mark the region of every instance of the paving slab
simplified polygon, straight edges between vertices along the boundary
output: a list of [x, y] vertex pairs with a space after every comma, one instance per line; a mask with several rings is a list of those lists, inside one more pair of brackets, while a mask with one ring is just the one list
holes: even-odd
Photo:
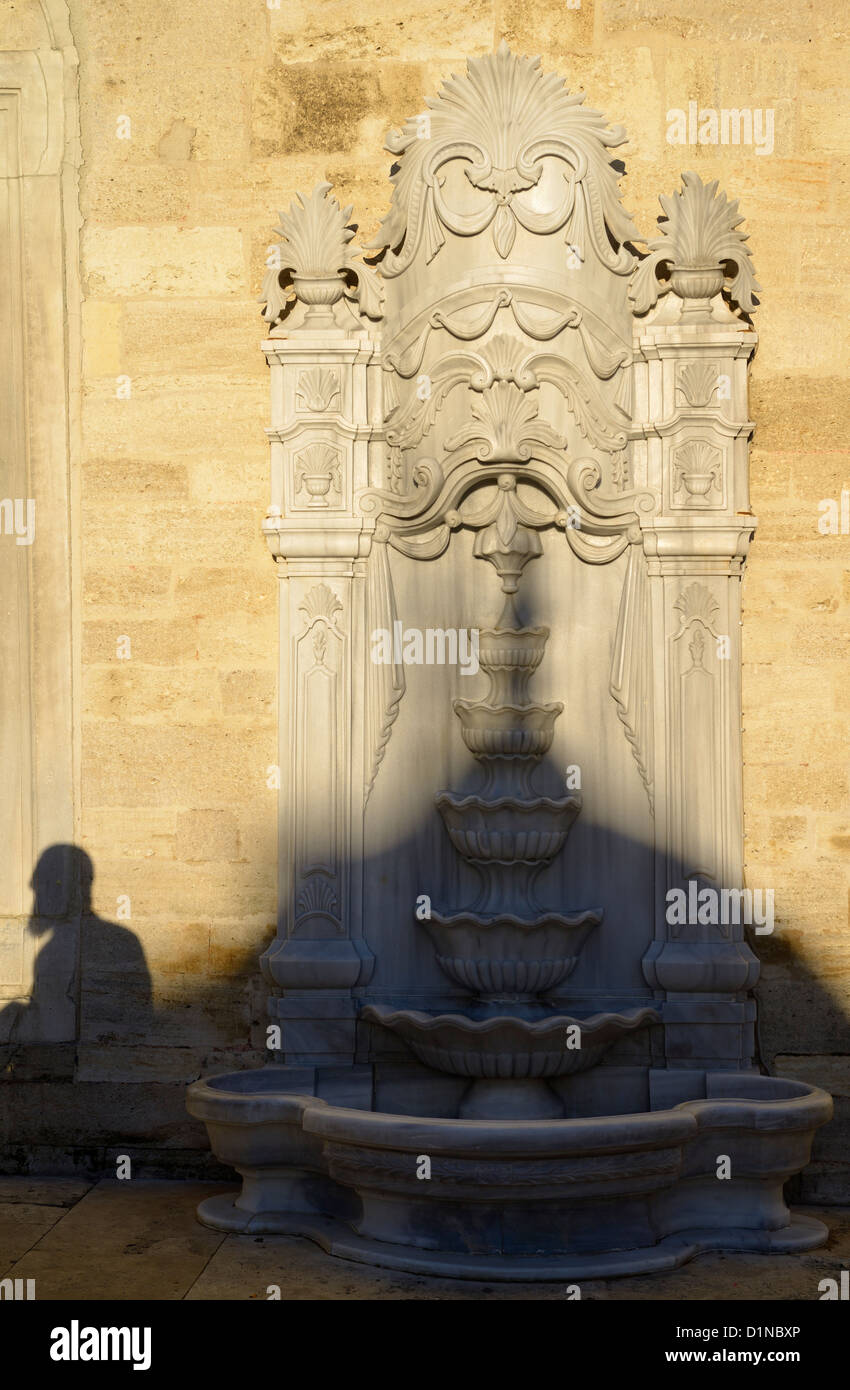
[[95, 1185], [93, 1181], [71, 1178], [53, 1177], [4, 1176], [0, 1178], [0, 1207], [16, 1204], [38, 1205], [61, 1208], [71, 1208]]
[[126, 1299], [170, 1300], [183, 1298], [225, 1237], [200, 1225], [195, 1218], [195, 1205], [220, 1185], [176, 1182], [153, 1182], [107, 1180], [96, 1185], [41, 1236], [14, 1266], [15, 1277], [36, 1279], [36, 1299], [79, 1300]]

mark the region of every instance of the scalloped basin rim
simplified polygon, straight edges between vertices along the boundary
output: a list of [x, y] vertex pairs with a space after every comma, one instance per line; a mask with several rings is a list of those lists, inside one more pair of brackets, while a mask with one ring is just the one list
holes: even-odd
[[597, 924], [602, 920], [603, 908], [582, 909], [571, 917], [544, 911], [535, 919], [523, 919], [511, 914], [504, 914], [490, 918], [479, 916], [469, 909], [446, 915], [432, 909], [431, 917], [423, 922], [425, 927], [434, 923], [445, 928], [460, 927], [466, 924], [473, 929], [491, 930], [502, 926], [528, 933], [553, 928], [575, 928], [587, 924]]
[[581, 797], [575, 795], [557, 799], [542, 796], [534, 798], [522, 798], [506, 795], [490, 799], [477, 795], [457, 796], [450, 791], [442, 791], [435, 796], [435, 804], [439, 807], [446, 804], [454, 810], [476, 809], [488, 812], [498, 811], [506, 808], [530, 814], [543, 809], [559, 813], [575, 807], [579, 810], [583, 807]]
[[594, 1031], [601, 1031], [613, 1025], [620, 1025], [616, 1031], [627, 1032], [649, 1023], [661, 1023], [661, 1016], [650, 1007], [618, 1014], [598, 1013], [581, 1020], [567, 1015], [560, 1015], [534, 1022], [507, 1015], [476, 1021], [460, 1014], [445, 1014], [433, 1015], [414, 1010], [385, 1011], [381, 1006], [367, 1005], [362, 1011], [361, 1018], [392, 1028], [398, 1023], [402, 1025], [412, 1023], [425, 1034], [447, 1026], [472, 1036], [485, 1036], [497, 1030], [514, 1026], [524, 1036], [543, 1039], [550, 1033], [559, 1032], [570, 1026], [578, 1026], [591, 1041]]
[[519, 716], [526, 720], [533, 715], [544, 715], [548, 717], [556, 717], [564, 711], [564, 702], [520, 705], [510, 704], [491, 705], [484, 701], [474, 701], [458, 698], [453, 701], [453, 709], [457, 715], [482, 713], [494, 719], [506, 714]]
[[513, 639], [520, 638], [539, 638], [544, 636], [547, 640], [550, 635], [550, 629], [546, 626], [526, 627], [519, 628], [509, 627], [479, 628], [479, 643], [481, 638], [494, 638], [498, 640], [505, 638]]
[[246, 1079], [256, 1080], [282, 1068], [261, 1068], [254, 1072], [223, 1073], [193, 1082], [187, 1091], [187, 1107], [192, 1115], [212, 1124], [235, 1128], [287, 1124], [299, 1117], [304, 1129], [326, 1139], [345, 1139], [374, 1148], [393, 1146], [406, 1151], [423, 1152], [423, 1145], [431, 1144], [430, 1152], [451, 1155], [480, 1154], [483, 1138], [490, 1156], [511, 1157], [600, 1153], [618, 1149], [684, 1142], [701, 1128], [745, 1127], [802, 1131], [823, 1125], [832, 1115], [832, 1098], [823, 1090], [802, 1081], [729, 1072], [729, 1080], [752, 1091], [769, 1090], [772, 1096], [715, 1096], [684, 1101], [666, 1110], [636, 1112], [624, 1115], [530, 1120], [474, 1120], [413, 1116], [338, 1107], [317, 1096], [270, 1089], [246, 1090]]

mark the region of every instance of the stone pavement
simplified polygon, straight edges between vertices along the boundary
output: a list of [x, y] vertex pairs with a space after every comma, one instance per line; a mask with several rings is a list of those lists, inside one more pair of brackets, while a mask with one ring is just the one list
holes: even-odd
[[[279, 1285], [281, 1300], [528, 1300], [564, 1299], [564, 1283], [520, 1285], [429, 1279], [379, 1270], [331, 1258], [308, 1240], [274, 1236], [226, 1236], [198, 1225], [194, 1207], [205, 1196], [224, 1189], [221, 1184], [137, 1180], [89, 1182], [62, 1178], [0, 1177], [0, 1275], [35, 1280], [35, 1297], [41, 1300], [264, 1300], [269, 1285]], [[809, 1254], [786, 1256], [704, 1254], [670, 1274], [583, 1282], [584, 1300], [818, 1300], [818, 1282], [850, 1267], [850, 1208], [798, 1208], [818, 1216], [832, 1228], [828, 1246]]]

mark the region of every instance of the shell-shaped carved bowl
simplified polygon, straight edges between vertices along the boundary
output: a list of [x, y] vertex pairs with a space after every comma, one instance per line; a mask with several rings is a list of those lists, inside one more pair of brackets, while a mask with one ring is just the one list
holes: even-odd
[[437, 960], [444, 973], [454, 982], [475, 995], [496, 998], [506, 996], [532, 998], [551, 992], [566, 980], [576, 965], [578, 957], [525, 960], [451, 957], [438, 955]]
[[523, 800], [507, 796], [490, 800], [476, 796], [458, 797], [448, 791], [436, 796], [436, 803], [456, 851], [470, 862], [487, 862], [541, 864], [552, 860], [563, 847], [570, 829], [581, 808], [580, 797], [573, 796], [557, 799], [542, 797]]
[[[619, 1038], [660, 1021], [660, 1014], [647, 1007], [616, 1014], [597, 1014], [581, 1020], [562, 1015], [534, 1022], [511, 1016], [474, 1020], [457, 1014], [433, 1015], [411, 1010], [394, 1011], [383, 1006], [369, 1005], [362, 1010], [362, 1019], [381, 1025], [400, 1036], [422, 1062], [440, 1072], [471, 1078], [502, 1079], [547, 1078], [590, 1069]], [[579, 1028], [579, 1046], [575, 1046], [575, 1027]]]
[[453, 982], [481, 997], [525, 996], [530, 997], [552, 991], [566, 979], [574, 968], [589, 934], [602, 918], [601, 909], [593, 908], [566, 915], [549, 913], [529, 922], [509, 914], [488, 918], [466, 911], [447, 916], [435, 911], [423, 924], [436, 947], [438, 963]]
[[517, 706], [513, 705], [490, 706], [484, 703], [471, 702], [458, 699], [453, 702], [453, 708], [461, 723], [463, 739], [470, 751], [477, 756], [530, 757], [542, 757], [547, 753], [552, 743], [555, 721], [563, 710], [563, 704]]
[[549, 635], [549, 629], [543, 627], [531, 629], [480, 629], [479, 634], [479, 662], [484, 671], [512, 670], [530, 673], [536, 670], [542, 660]]

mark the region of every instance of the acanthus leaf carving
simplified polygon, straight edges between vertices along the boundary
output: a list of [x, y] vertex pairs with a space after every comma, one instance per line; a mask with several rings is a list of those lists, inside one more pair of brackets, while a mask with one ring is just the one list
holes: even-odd
[[526, 462], [531, 458], [533, 443], [538, 442], [560, 450], [565, 444], [563, 438], [545, 422], [538, 420], [538, 405], [512, 382], [498, 380], [477, 400], [473, 400], [469, 408], [473, 420], [445, 442], [449, 453], [468, 443], [477, 444], [476, 455], [481, 462]]
[[[617, 424], [578, 367], [559, 354], [530, 351], [522, 341], [508, 334], [499, 334], [482, 346], [478, 352], [455, 352], [441, 359], [429, 372], [429, 391], [423, 400], [414, 394], [403, 407], [392, 410], [387, 418], [389, 445], [405, 448], [415, 447], [430, 429], [445, 399], [455, 387], [466, 385], [476, 393], [488, 393], [498, 384], [497, 402], [485, 397], [485, 403], [471, 402], [470, 411], [474, 420], [492, 422], [495, 417], [504, 418], [511, 407], [527, 422], [536, 416], [536, 407], [523, 407], [501, 388], [506, 382], [526, 393], [538, 389], [541, 383], [550, 383], [562, 395], [582, 435], [606, 451], [623, 451], [627, 441], [626, 434]], [[446, 444], [450, 450], [478, 436], [470, 424]], [[562, 447], [555, 432], [549, 429], [547, 435], [534, 436], [555, 447]], [[509, 453], [481, 454], [482, 460], [509, 459]], [[520, 452], [517, 457], [524, 460], [528, 455]]]
[[[308, 195], [298, 194], [298, 202], [293, 200], [288, 213], [279, 212], [280, 223], [276, 231], [283, 240], [265, 275], [260, 300], [265, 306], [263, 317], [271, 324], [277, 323], [289, 306], [293, 295], [307, 306], [305, 325], [319, 326], [333, 323], [332, 306], [344, 297], [357, 303], [362, 313], [373, 319], [382, 317], [383, 287], [374, 269], [361, 261], [363, 250], [352, 242], [355, 232], [350, 223], [353, 207], [341, 208], [337, 200], [329, 195], [332, 185], [323, 181]], [[284, 276], [291, 277], [291, 283], [284, 284]]]
[[[698, 174], [690, 171], [682, 173], [682, 188], [675, 194], [658, 198], [665, 214], [659, 219], [662, 235], [648, 242], [649, 254], [635, 269], [629, 293], [637, 314], [645, 314], [671, 289], [683, 299], [706, 303], [722, 289], [744, 312], [751, 313], [757, 302], [753, 296], [760, 288], [755, 277], [746, 235], [736, 230], [745, 219], [738, 212], [738, 200], [729, 202], [724, 193], [718, 193], [718, 180], [704, 185]], [[659, 280], [659, 271], [666, 266], [669, 271], [669, 280]], [[735, 268], [735, 276], [727, 276], [726, 267], [730, 262]]]
[[[617, 275], [630, 273], [634, 256], [625, 244], [640, 237], [620, 202], [618, 174], [608, 152], [626, 139], [621, 127], [608, 128], [600, 113], [583, 107], [584, 93], [569, 94], [561, 77], [540, 71], [540, 59], [516, 56], [504, 42], [496, 53], [468, 60], [466, 75], [448, 78], [424, 115], [409, 119], [402, 130], [390, 132], [385, 145], [398, 159], [391, 209], [368, 249], [388, 249], [380, 271], [386, 277], [396, 276], [412, 262], [420, 247], [429, 263], [445, 243], [445, 229], [455, 235], [471, 236], [491, 228], [494, 246], [502, 260], [510, 255], [518, 225], [541, 236], [562, 230], [570, 244], [590, 245], [600, 261]], [[438, 171], [452, 160], [462, 160], [468, 183], [482, 194], [481, 206], [469, 213], [454, 208]], [[564, 191], [548, 208], [523, 200], [523, 194], [539, 185], [547, 157], [565, 164]]]

